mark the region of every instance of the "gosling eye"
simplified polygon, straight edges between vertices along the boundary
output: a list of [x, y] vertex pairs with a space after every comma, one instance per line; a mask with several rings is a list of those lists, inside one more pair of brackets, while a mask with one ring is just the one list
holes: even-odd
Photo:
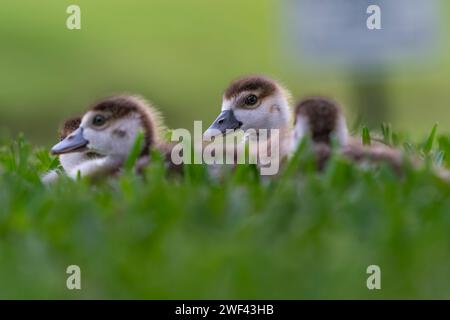
[[245, 99], [245, 103], [247, 106], [251, 106], [255, 105], [258, 101], [258, 99], [256, 95], [252, 94], [250, 95], [248, 95]]
[[92, 121], [92, 124], [95, 126], [99, 127], [105, 124], [106, 122], [106, 117], [102, 115], [98, 114], [99, 115], [95, 115]]

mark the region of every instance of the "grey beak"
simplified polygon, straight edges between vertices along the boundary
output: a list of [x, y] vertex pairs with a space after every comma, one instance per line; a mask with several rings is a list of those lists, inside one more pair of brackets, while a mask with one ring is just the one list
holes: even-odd
[[215, 135], [211, 133], [215, 132], [225, 134], [227, 130], [234, 130], [239, 129], [242, 125], [242, 123], [236, 119], [232, 110], [225, 110], [221, 112], [217, 118], [208, 129], [204, 134], [206, 136], [211, 136]]
[[51, 149], [51, 153], [55, 155], [56, 155], [73, 152], [77, 151], [81, 151], [83, 148], [87, 146], [88, 142], [83, 136], [83, 130], [82, 128], [78, 128], [71, 134], [63, 140], [57, 144]]

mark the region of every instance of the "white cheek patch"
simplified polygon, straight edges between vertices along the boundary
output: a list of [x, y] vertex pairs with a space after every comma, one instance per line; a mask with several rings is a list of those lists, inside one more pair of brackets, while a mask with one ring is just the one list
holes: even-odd
[[233, 102], [232, 100], [226, 99], [224, 98], [222, 102], [222, 105], [221, 110], [223, 111], [230, 110], [232, 106]]
[[139, 115], [133, 113], [127, 117], [115, 120], [111, 125], [102, 130], [97, 130], [93, 129], [85, 123], [83, 121], [83, 137], [89, 142], [87, 147], [94, 152], [98, 153], [105, 156], [114, 155], [126, 157], [130, 151], [134, 143], [138, 132], [143, 129]]
[[270, 112], [273, 113], [277, 113], [281, 111], [279, 106], [276, 104], [272, 105], [270, 108]]
[[109, 133], [108, 135], [111, 142], [112, 151], [111, 154], [115, 154], [127, 156], [135, 142], [138, 133], [142, 128], [140, 117], [134, 114], [129, 117], [122, 119], [116, 121], [111, 127], [108, 131]]
[[293, 140], [292, 149], [295, 151], [301, 141], [309, 132], [310, 131], [308, 119], [305, 117], [299, 115], [298, 117], [297, 115], [296, 123], [294, 129]]
[[234, 115], [237, 120], [242, 123], [242, 125], [241, 129], [245, 130], [250, 129], [266, 129], [266, 127], [265, 123], [267, 119], [266, 115], [261, 113], [261, 111], [257, 109], [237, 109], [235, 110], [234, 111]]
[[291, 115], [291, 110], [288, 102], [284, 96], [280, 94], [277, 94], [272, 97], [267, 98], [263, 101], [263, 105], [260, 107], [262, 112], [266, 113], [265, 117], [268, 117], [268, 122], [267, 124], [268, 128], [280, 128], [285, 126], [290, 123]]
[[336, 127], [336, 137], [339, 142], [341, 145], [345, 145], [347, 144], [349, 139], [349, 135], [345, 117], [342, 115], [341, 114], [337, 120]]

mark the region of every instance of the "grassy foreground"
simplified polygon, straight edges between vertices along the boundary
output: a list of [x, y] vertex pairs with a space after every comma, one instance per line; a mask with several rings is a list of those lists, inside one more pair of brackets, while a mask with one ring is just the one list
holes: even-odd
[[[450, 185], [437, 179], [426, 169], [415, 171], [407, 169], [401, 180], [386, 167], [362, 171], [336, 156], [323, 174], [316, 174], [306, 144], [277, 180], [260, 182], [251, 166], [242, 166], [232, 175], [220, 182], [209, 179], [203, 166], [188, 167], [185, 177], [166, 179], [162, 163], [155, 160], [142, 179], [129, 172], [119, 179], [93, 184], [85, 180], [73, 181], [65, 179], [48, 188], [39, 182], [39, 174], [58, 164], [43, 150], [34, 150], [20, 137], [15, 141], [2, 141], [0, 145], [0, 298], [290, 298], [450, 298]], [[450, 140], [433, 132], [425, 143], [417, 146], [404, 143], [406, 150], [419, 153], [427, 159], [449, 166]], [[81, 266], [82, 290], [69, 291], [66, 287], [66, 267], [73, 264]], [[381, 267], [381, 290], [368, 290], [366, 286], [366, 268], [373, 263]], [[388, 130], [384, 130], [384, 138], [395, 145], [402, 142]], [[362, 139], [368, 142], [367, 131]]]

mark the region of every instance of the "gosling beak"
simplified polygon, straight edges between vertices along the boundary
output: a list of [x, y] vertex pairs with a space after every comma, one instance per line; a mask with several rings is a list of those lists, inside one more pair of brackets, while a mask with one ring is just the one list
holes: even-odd
[[232, 110], [223, 110], [220, 114], [210, 127], [205, 131], [204, 136], [206, 138], [210, 138], [215, 136], [220, 135], [226, 134], [227, 130], [234, 130], [239, 129], [242, 125], [242, 123], [236, 119]]
[[57, 144], [51, 149], [51, 153], [55, 155], [58, 155], [77, 151], [81, 151], [83, 149], [87, 146], [88, 142], [83, 136], [83, 130], [82, 128], [78, 128], [71, 134], [63, 140]]

